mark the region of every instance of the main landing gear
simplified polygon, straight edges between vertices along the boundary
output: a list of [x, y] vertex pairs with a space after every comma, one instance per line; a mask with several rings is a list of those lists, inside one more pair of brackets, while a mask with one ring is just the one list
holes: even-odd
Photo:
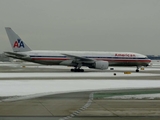
[[84, 72], [84, 69], [80, 69], [82, 65], [81, 63], [80, 63], [76, 65], [74, 69], [71, 69], [71, 72]]
[[139, 66], [137, 66], [136, 72], [139, 72]]
[[71, 69], [71, 72], [84, 72], [84, 69]]

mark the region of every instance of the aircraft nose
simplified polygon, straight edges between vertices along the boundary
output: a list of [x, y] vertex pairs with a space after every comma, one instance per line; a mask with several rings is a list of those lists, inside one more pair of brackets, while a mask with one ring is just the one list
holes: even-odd
[[148, 59], [149, 64], [151, 61], [151, 59]]
[[147, 66], [150, 66], [151, 64], [151, 59], [146, 60], [148, 61]]

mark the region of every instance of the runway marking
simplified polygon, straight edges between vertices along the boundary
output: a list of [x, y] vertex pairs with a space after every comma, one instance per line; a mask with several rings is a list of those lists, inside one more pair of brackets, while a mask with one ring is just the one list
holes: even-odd
[[61, 120], [67, 120], [72, 118], [76, 116], [81, 113], [81, 112], [85, 110], [92, 104], [93, 100], [93, 96], [94, 92], [92, 92], [91, 94], [90, 92], [89, 99], [85, 105], [80, 108], [69, 115], [65, 117], [58, 119]]

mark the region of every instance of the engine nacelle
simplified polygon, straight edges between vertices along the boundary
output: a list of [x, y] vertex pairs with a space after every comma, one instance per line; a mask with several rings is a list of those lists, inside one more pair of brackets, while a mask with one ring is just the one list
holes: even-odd
[[96, 61], [93, 66], [89, 67], [91, 68], [105, 70], [103, 69], [108, 69], [109, 65], [108, 61]]

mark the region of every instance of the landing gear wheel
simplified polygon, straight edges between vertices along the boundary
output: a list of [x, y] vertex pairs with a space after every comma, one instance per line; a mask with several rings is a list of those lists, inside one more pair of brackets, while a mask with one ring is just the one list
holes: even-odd
[[74, 69], [69, 70], [72, 72], [74, 72]]
[[80, 69], [80, 72], [84, 72], [84, 69]]
[[82, 69], [72, 69], [69, 71], [74, 72], [84, 72], [84, 70]]
[[139, 67], [141, 66], [137, 66], [136, 72], [139, 72]]

